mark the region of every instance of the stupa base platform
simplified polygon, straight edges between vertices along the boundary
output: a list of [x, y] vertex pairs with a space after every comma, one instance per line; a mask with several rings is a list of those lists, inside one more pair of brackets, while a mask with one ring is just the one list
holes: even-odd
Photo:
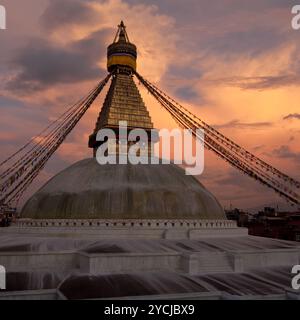
[[[47, 221], [55, 225], [27, 225], [31, 223], [46, 223], [46, 221], [28, 221], [19, 221], [17, 226], [2, 229], [0, 236], [0, 264], [6, 267], [7, 275], [7, 291], [0, 293], [0, 299], [162, 299], [300, 299], [300, 293], [292, 290], [291, 285], [292, 277], [291, 270], [293, 265], [300, 264], [300, 243], [280, 240], [248, 236], [245, 230], [237, 228], [234, 222], [226, 221], [228, 225], [219, 226], [220, 221], [201, 221], [202, 227], [193, 225], [194, 222], [132, 221], [124, 226], [122, 221], [93, 221], [97, 226], [89, 226], [90, 221], [77, 221], [80, 226], [63, 225], [62, 221]], [[190, 223], [190, 225], [177, 226], [178, 223]]]
[[113, 220], [91, 219], [87, 220], [55, 219], [43, 220], [25, 219], [21, 219], [14, 226], [10, 228], [8, 232], [14, 232], [20, 234], [32, 234], [47, 233], [47, 235], [68, 236], [73, 236], [89, 238], [104, 239], [110, 238], [127, 239], [135, 239], [139, 238], [146, 239], [195, 239], [203, 237], [226, 237], [243, 236], [249, 234], [246, 228], [238, 228], [235, 221], [223, 220], [131, 220]]

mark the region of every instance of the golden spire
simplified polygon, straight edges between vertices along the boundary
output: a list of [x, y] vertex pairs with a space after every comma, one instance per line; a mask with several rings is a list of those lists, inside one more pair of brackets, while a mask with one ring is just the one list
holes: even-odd
[[137, 50], [134, 44], [130, 43], [129, 38], [126, 31], [126, 27], [123, 21], [118, 25], [118, 29], [116, 35], [112, 44], [108, 47], [107, 54], [108, 61], [107, 66], [109, 72], [113, 72], [117, 69], [125, 70], [125, 72], [131, 72], [136, 70]]

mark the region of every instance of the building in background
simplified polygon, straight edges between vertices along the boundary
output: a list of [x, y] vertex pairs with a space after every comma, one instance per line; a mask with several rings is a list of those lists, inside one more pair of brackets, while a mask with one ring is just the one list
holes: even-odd
[[254, 214], [248, 213], [236, 208], [231, 210], [226, 210], [226, 215], [229, 220], [233, 220], [237, 222], [238, 226], [248, 228], [250, 235], [257, 236], [287, 240], [296, 241], [300, 241], [300, 212], [290, 212], [280, 211], [277, 209], [270, 207], [265, 207], [263, 211], [259, 211], [258, 213]]

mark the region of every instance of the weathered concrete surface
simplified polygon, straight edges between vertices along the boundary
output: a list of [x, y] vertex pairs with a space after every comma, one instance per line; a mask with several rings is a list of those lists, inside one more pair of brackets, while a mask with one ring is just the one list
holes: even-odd
[[44, 185], [25, 205], [21, 214], [23, 218], [46, 219], [169, 219], [226, 219], [223, 209], [214, 196], [192, 176], [186, 175], [183, 169], [173, 164], [165, 165], [99, 165], [95, 158], [80, 161], [61, 172]]
[[[74, 233], [71, 228], [51, 235], [51, 227], [45, 228], [18, 228], [23, 232], [14, 232], [17, 228], [9, 228], [0, 234], [0, 264], [5, 266], [7, 271], [7, 286], [8, 292], [0, 293], [0, 299], [98, 299], [140, 297], [155, 297], [163, 299], [173, 298], [180, 299], [191, 297], [199, 299], [299, 299], [300, 292], [291, 291], [291, 269], [293, 265], [300, 264], [300, 243], [249, 236], [221, 237], [213, 237], [213, 227], [211, 237], [176, 239], [122, 239], [110, 237], [103, 239], [99, 233], [92, 238], [86, 236], [89, 228], [86, 228], [85, 233]], [[226, 232], [230, 233], [232, 229], [228, 228]], [[215, 234], [220, 233], [216, 227]], [[46, 290], [58, 290], [50, 292]]]

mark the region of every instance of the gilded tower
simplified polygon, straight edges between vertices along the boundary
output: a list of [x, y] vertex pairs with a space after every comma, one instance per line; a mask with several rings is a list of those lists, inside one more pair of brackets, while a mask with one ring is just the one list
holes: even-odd
[[[140, 153], [147, 155], [152, 151], [153, 143], [157, 141], [157, 135], [153, 134], [153, 125], [151, 118], [137, 87], [133, 79], [133, 75], [136, 70], [137, 52], [136, 46], [130, 42], [123, 21], [121, 21], [113, 43], [107, 47], [107, 69], [112, 75], [112, 81], [106, 97], [101, 111], [98, 117], [94, 131], [89, 139], [89, 147], [94, 149], [94, 156], [97, 149], [102, 143], [96, 139], [99, 130], [104, 129], [111, 129], [115, 131], [117, 137], [116, 141], [109, 141], [110, 145], [115, 144], [116, 152], [119, 153], [119, 148], [121, 139], [119, 131], [119, 124], [127, 121], [127, 130], [138, 129], [144, 129], [147, 133], [147, 143], [145, 147], [145, 141], [140, 141]], [[151, 139], [151, 131], [152, 130], [152, 142]], [[153, 141], [154, 136], [156, 141]]]

